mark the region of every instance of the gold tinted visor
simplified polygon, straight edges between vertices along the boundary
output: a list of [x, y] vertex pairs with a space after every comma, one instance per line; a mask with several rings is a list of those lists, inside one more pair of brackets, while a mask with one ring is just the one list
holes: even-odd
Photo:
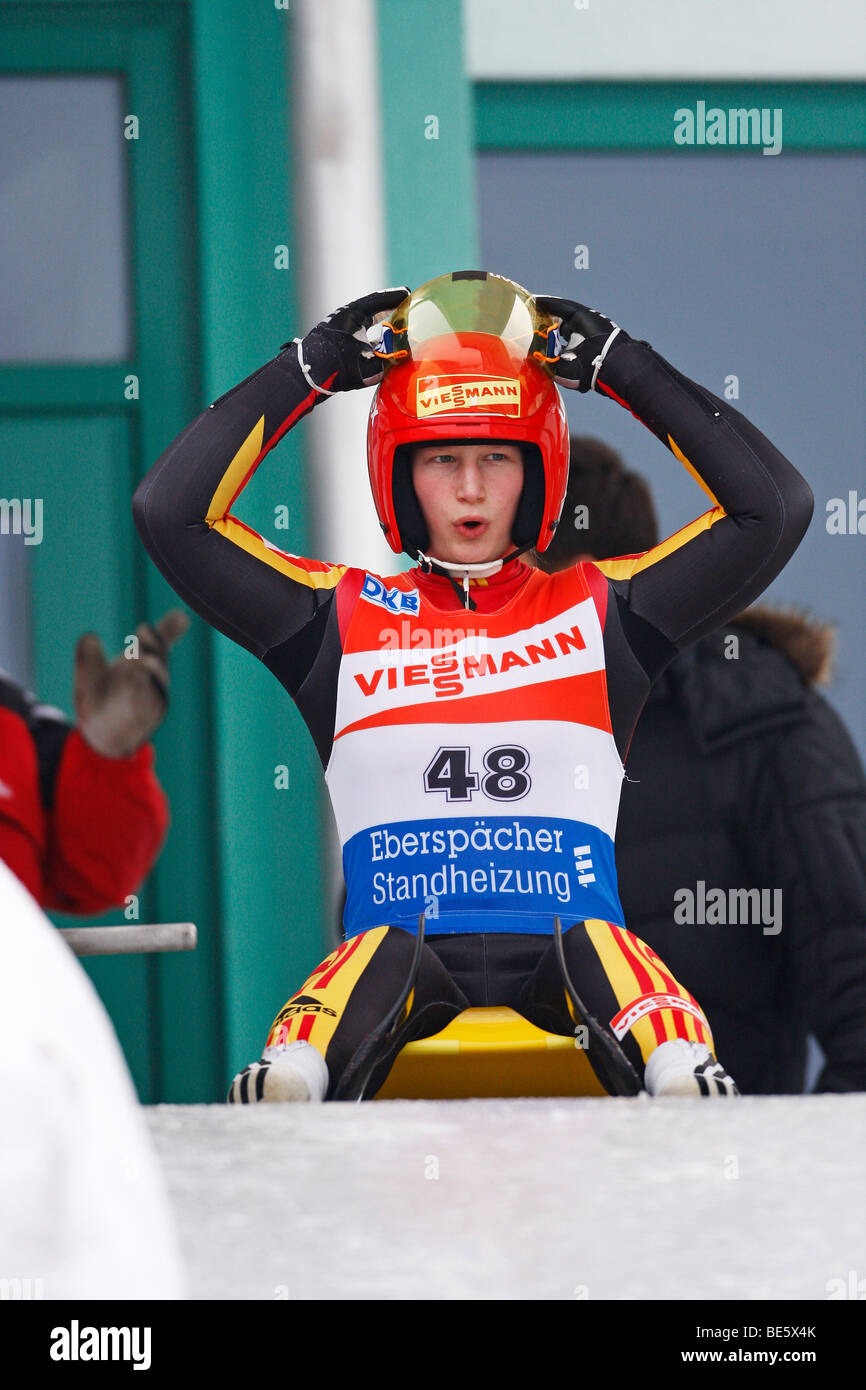
[[540, 311], [531, 295], [516, 283], [494, 274], [481, 272], [459, 272], [437, 278], [421, 286], [382, 323], [377, 325], [378, 341], [374, 346], [377, 356], [394, 363], [412, 360], [422, 362], [453, 350], [458, 353], [469, 335], [486, 335], [497, 338], [517, 368], [529, 360], [542, 364], [551, 364], [556, 360], [557, 346], [554, 319]]

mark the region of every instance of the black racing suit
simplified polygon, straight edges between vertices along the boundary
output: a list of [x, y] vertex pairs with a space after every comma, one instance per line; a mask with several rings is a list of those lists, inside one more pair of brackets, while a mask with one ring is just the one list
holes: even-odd
[[[451, 719], [465, 746], [469, 721], [496, 721], [500, 739], [507, 720], [566, 721], [562, 711], [572, 691], [577, 725], [608, 738], [620, 775], [634, 727], [651, 685], [676, 654], [741, 611], [764, 591], [788, 561], [809, 525], [814, 498], [802, 476], [756, 428], [730, 405], [688, 380], [645, 343], [626, 340], [609, 351], [597, 388], [630, 410], [697, 477], [713, 508], [645, 554], [578, 566], [565, 581], [511, 562], [498, 577], [475, 584], [473, 622], [495, 633], [512, 632], [515, 649], [507, 654], [535, 682], [538, 651], [577, 662], [545, 685], [518, 686], [499, 669], [455, 662], [462, 683], [428, 692], [443, 743]], [[358, 629], [370, 601], [416, 605], [399, 616], [410, 623], [461, 614], [453, 585], [440, 573], [381, 576], [283, 553], [232, 515], [233, 503], [271, 447], [324, 397], [311, 390], [290, 347], [203, 412], [164, 453], [138, 488], [134, 501], [135, 522], [148, 552], [177, 593], [206, 620], [264, 661], [296, 702], [328, 771], [365, 720], [347, 724], [341, 710], [344, 696], [380, 698], [386, 677], [357, 668]], [[556, 899], [546, 890], [552, 874], [537, 869], [524, 905], [491, 896], [496, 865], [464, 873], [441, 918], [428, 921], [428, 940], [410, 1017], [398, 1041], [431, 1033], [469, 1003], [513, 1003], [539, 1024], [569, 1033], [574, 1025], [552, 963], [550, 936]], [[369, 872], [372, 812], [359, 832], [344, 838], [348, 943], [312, 975], [274, 1025], [270, 1040], [311, 1039], [326, 1055], [333, 1084], [356, 1047], [396, 993], [411, 950], [420, 897], [381, 904], [385, 878]], [[622, 1035], [622, 1045], [637, 1068], [666, 1037], [705, 1038], [698, 1014], [669, 1007], [671, 993], [690, 999], [657, 958], [624, 929], [605, 834], [582, 822], [578, 833], [604, 872], [584, 875], [585, 904], [563, 911], [570, 968], [589, 1007], [606, 1024], [634, 1001], [663, 1000]], [[578, 600], [597, 626], [599, 658], [591, 672], [566, 645], [587, 647], [578, 628], [554, 634], [562, 647], [517, 644], [540, 613], [575, 612]], [[372, 756], [354, 783], [357, 797], [374, 796], [377, 766]], [[419, 847], [414, 821], [404, 818], [397, 839], [407, 855]], [[400, 746], [410, 692], [394, 710], [393, 747]], [[413, 665], [402, 681], [436, 684], [436, 677]], [[473, 905], [458, 896], [469, 881], [485, 885]], [[480, 673], [486, 676], [491, 712], [479, 711]], [[551, 843], [536, 832], [533, 849], [540, 864]], [[471, 789], [479, 780], [464, 760], [462, 781]], [[542, 704], [527, 715], [527, 691]], [[366, 724], [389, 722], [381, 708]], [[549, 747], [544, 777], [554, 777]], [[628, 956], [628, 983], [622, 978], [622, 955]]]

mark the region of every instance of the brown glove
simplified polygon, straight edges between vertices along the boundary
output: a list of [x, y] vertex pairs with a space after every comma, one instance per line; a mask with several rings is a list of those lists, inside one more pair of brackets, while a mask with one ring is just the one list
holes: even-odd
[[167, 710], [169, 678], [167, 660], [168, 650], [189, 627], [189, 617], [182, 609], [172, 609], [155, 624], [141, 623], [136, 630], [139, 654], [137, 658], [121, 655], [108, 664], [99, 637], [94, 633], [83, 634], [77, 643], [75, 657], [75, 704], [79, 729], [86, 742], [97, 752], [109, 758], [127, 758], [148, 740], [161, 723]]

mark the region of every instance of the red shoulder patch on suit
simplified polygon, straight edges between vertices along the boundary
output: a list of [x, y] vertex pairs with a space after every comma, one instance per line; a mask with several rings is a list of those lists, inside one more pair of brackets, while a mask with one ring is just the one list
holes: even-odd
[[338, 625], [341, 645], [344, 644], [347, 631], [364, 582], [365, 571], [358, 569], [352, 568], [341, 578], [336, 587], [336, 598]]
[[604, 632], [608, 597], [608, 580], [592, 562], [583, 562], [582, 566], [599, 619], [600, 625]]

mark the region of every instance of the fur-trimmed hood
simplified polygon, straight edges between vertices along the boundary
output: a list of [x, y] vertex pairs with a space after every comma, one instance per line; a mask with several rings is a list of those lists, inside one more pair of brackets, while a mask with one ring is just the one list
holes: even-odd
[[[649, 701], [672, 699], [687, 717], [699, 746], [707, 753], [806, 718], [811, 690], [830, 681], [834, 643], [833, 626], [795, 610], [756, 604], [679, 654], [650, 692]], [[735, 652], [731, 651], [730, 640], [735, 636], [739, 642]]]
[[774, 608], [767, 605], [755, 604], [732, 620], [729, 625], [745, 628], [784, 654], [794, 664], [804, 682], [810, 685], [829, 685], [833, 674], [833, 664], [836, 652], [836, 628], [834, 624], [820, 621], [795, 608]]

